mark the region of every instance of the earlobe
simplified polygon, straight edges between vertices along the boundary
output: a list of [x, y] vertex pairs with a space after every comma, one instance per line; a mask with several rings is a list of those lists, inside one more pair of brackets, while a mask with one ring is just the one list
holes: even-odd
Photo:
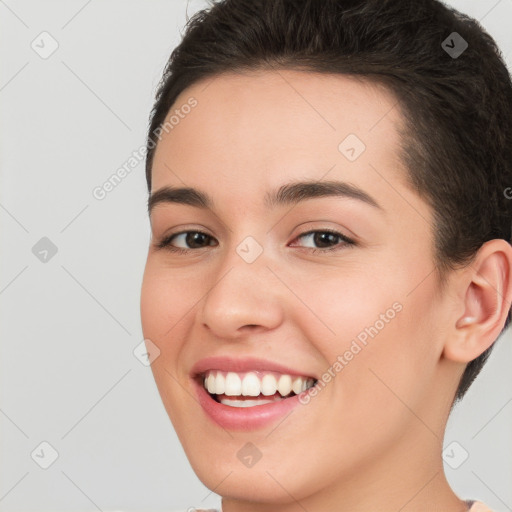
[[494, 343], [502, 330], [511, 306], [512, 294], [511, 272], [512, 266], [512, 247], [505, 240], [497, 239], [487, 242], [481, 247], [473, 261], [461, 274], [460, 285], [465, 288], [459, 296], [463, 298], [463, 314], [455, 320], [453, 335], [446, 340], [443, 355], [448, 359], [459, 362], [467, 363], [475, 359]]

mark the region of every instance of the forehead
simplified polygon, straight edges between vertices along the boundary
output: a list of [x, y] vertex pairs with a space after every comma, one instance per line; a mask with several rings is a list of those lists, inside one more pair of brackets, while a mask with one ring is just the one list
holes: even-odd
[[391, 180], [400, 180], [403, 170], [399, 155], [400, 140], [398, 131], [402, 124], [398, 103], [392, 93], [382, 86], [365, 80], [343, 75], [321, 74], [295, 70], [261, 71], [222, 74], [196, 83], [181, 93], [168, 114], [168, 130], [164, 131], [155, 153], [152, 177], [152, 192], [168, 184], [208, 188], [211, 194], [220, 196], [239, 187], [244, 193], [263, 198], [268, 190], [274, 189], [285, 182], [298, 179], [339, 179], [375, 190], [376, 176], [381, 173]]

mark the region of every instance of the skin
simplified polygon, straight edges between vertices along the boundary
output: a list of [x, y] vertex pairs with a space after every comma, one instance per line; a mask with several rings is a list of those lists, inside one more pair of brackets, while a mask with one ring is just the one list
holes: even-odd
[[[158, 204], [151, 214], [151, 240], [142, 284], [141, 315], [144, 336], [162, 351], [151, 367], [164, 405], [198, 479], [222, 497], [223, 512], [365, 511], [463, 511], [468, 508], [446, 483], [442, 461], [443, 435], [456, 387], [466, 365], [494, 342], [504, 324], [511, 298], [510, 270], [512, 249], [503, 239], [486, 242], [468, 267], [452, 272], [442, 294], [433, 267], [432, 214], [426, 202], [407, 186], [399, 152], [402, 117], [395, 99], [385, 88], [349, 77], [284, 70], [221, 75], [195, 84], [179, 95], [173, 110], [193, 96], [199, 104], [157, 144], [152, 175], [152, 192], [166, 185], [195, 187], [210, 194], [216, 203], [214, 212], [180, 204]], [[207, 417], [193, 396], [190, 369], [197, 360], [213, 355], [264, 357], [320, 376], [350, 347], [353, 340], [398, 301], [403, 309], [306, 405], [299, 405], [284, 421], [250, 432], [226, 431]], [[346, 181], [363, 189], [381, 205], [382, 211], [353, 198], [321, 197], [269, 210], [263, 203], [265, 193], [291, 181], [308, 179]], [[185, 255], [156, 248], [163, 236], [188, 230], [209, 234]], [[367, 149], [352, 163], [337, 148], [348, 134], [357, 134]], [[249, 235], [263, 247], [263, 253], [251, 264], [244, 262], [235, 249]], [[335, 237], [318, 246], [312, 236], [298, 237], [305, 232], [332, 228], [357, 242], [352, 247]], [[249, 441], [263, 454], [255, 466], [248, 468], [237, 459], [237, 452]], [[174, 247], [189, 248], [183, 235], [173, 239]], [[337, 245], [338, 251], [312, 253], [312, 249]]]

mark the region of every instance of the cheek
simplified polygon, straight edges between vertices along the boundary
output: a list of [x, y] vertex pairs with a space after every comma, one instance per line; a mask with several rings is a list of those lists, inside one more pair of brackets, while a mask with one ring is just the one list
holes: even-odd
[[144, 274], [141, 290], [141, 298], [140, 305], [141, 321], [144, 338], [150, 339], [160, 347], [159, 341], [162, 337], [166, 323], [168, 304], [164, 298], [166, 294], [166, 288], [148, 261]]
[[200, 298], [200, 291], [188, 280], [184, 281], [176, 270], [166, 268], [154, 261], [149, 257], [146, 265], [141, 290], [140, 312], [143, 332], [145, 337], [150, 339], [162, 347], [170, 345], [167, 341], [172, 338], [174, 333], [181, 327], [179, 322]]
[[[184, 345], [179, 341], [185, 337], [179, 332], [185, 324], [181, 322], [197, 299], [187, 298], [187, 293], [191, 294], [191, 287], [181, 287], [180, 280], [176, 278], [176, 272], [164, 268], [149, 257], [145, 268], [141, 290], [140, 308], [142, 329], [144, 338], [150, 340], [158, 346], [160, 354], [151, 364], [152, 373], [163, 403], [169, 417], [174, 425], [183, 420], [182, 416], [190, 397], [177, 382], [184, 377], [179, 374], [179, 358]], [[178, 428], [179, 433], [183, 430]]]
[[[304, 315], [295, 319], [309, 339], [322, 354], [327, 366], [322, 380], [329, 381], [326, 385], [333, 393], [334, 415], [346, 419], [340, 423], [363, 433], [371, 425], [384, 422], [389, 426], [395, 425], [395, 435], [399, 433], [401, 424], [413, 417], [404, 403], [413, 408], [419, 407], [435, 369], [436, 357], [435, 344], [431, 342], [434, 299], [432, 285], [428, 279], [411, 294], [414, 266], [408, 268], [405, 261], [399, 266], [395, 257], [394, 266], [387, 264], [362, 267], [354, 265], [349, 269], [338, 268], [315, 279], [300, 280], [296, 277], [295, 283], [302, 283], [296, 289], [299, 296], [308, 298], [307, 304], [310, 310]], [[348, 416], [352, 422], [345, 421]]]
[[296, 274], [293, 279], [293, 288], [299, 297], [304, 298], [304, 303], [308, 308], [304, 312], [299, 303], [295, 310], [299, 314], [296, 319], [303, 328], [308, 337], [324, 355], [330, 365], [341, 355], [352, 348], [352, 354], [357, 353], [357, 347], [352, 344], [355, 340], [363, 349], [369, 344], [370, 340], [382, 337], [389, 327], [400, 314], [400, 296], [392, 283], [383, 282], [381, 273], [374, 275], [359, 264], [352, 264], [343, 268], [333, 267], [315, 276], [311, 274], [302, 276]]
[[174, 406], [180, 391], [177, 387], [176, 379], [182, 379], [179, 362], [181, 353], [184, 347], [183, 341], [186, 337], [183, 332], [186, 325], [187, 313], [192, 314], [191, 309], [198, 299], [199, 292], [192, 286], [184, 287], [176, 277], [176, 272], [166, 269], [149, 260], [146, 266], [142, 283], [140, 304], [141, 322], [144, 339], [148, 339], [156, 345], [160, 351], [159, 356], [151, 363], [151, 369], [156, 383], [166, 408]]
[[[392, 294], [379, 287], [380, 300], [366, 303], [355, 323], [349, 318], [352, 329], [349, 336], [343, 340], [345, 354], [351, 358], [339, 374], [336, 393], [341, 398], [337, 403], [343, 404], [338, 413], [355, 419], [356, 425], [352, 425], [357, 431], [371, 435], [371, 429], [378, 425], [385, 426], [389, 443], [398, 439], [407, 428], [421, 427], [416, 415], [422, 416], [421, 410], [432, 385], [438, 356], [432, 326], [434, 299], [428, 286], [409, 295], [407, 291], [400, 292], [400, 286], [394, 286]], [[431, 433], [425, 430], [426, 436]]]

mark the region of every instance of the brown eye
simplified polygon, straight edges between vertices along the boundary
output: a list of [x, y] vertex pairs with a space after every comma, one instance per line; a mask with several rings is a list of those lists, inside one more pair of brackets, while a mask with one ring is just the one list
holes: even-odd
[[[183, 253], [196, 249], [201, 249], [209, 244], [203, 245], [207, 240], [212, 239], [210, 236], [205, 233], [198, 231], [185, 231], [178, 233], [172, 234], [163, 239], [158, 245], [159, 248], [165, 248], [172, 251]], [[177, 247], [171, 244], [181, 236], [181, 243], [186, 245], [186, 247]]]
[[[314, 252], [319, 252], [339, 250], [345, 246], [351, 246], [355, 245], [355, 242], [349, 238], [338, 232], [329, 230], [315, 230], [304, 233], [296, 238], [299, 239], [309, 237], [310, 241], [317, 246], [309, 247]], [[341, 240], [341, 243], [338, 241]]]

